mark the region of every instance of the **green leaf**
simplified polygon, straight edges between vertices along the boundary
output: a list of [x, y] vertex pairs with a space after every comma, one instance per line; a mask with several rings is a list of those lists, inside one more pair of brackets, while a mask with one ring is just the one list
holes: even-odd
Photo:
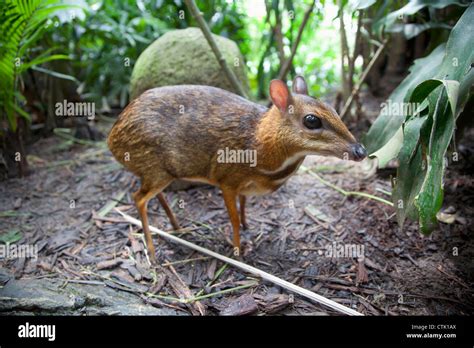
[[410, 102], [415, 103], [422, 103], [438, 86], [443, 85], [447, 93], [449, 103], [450, 103], [452, 114], [456, 116], [456, 109], [459, 93], [459, 88], [460, 82], [452, 80], [429, 79], [424, 81], [415, 88], [410, 98]]
[[0, 242], [4, 243], [5, 244], [9, 244], [14, 243], [22, 239], [22, 235], [19, 229], [13, 229], [8, 231], [7, 232], [0, 235]]
[[417, 13], [421, 10], [426, 7], [437, 9], [441, 9], [451, 5], [464, 6], [468, 4], [461, 0], [410, 0], [406, 5], [399, 9], [391, 13], [375, 22], [373, 27], [376, 32], [380, 32], [384, 28], [388, 31], [394, 25], [397, 19], [412, 15]]
[[433, 116], [434, 119], [430, 139], [429, 153], [427, 157], [427, 173], [425, 177], [419, 193], [415, 198], [414, 203], [418, 211], [421, 232], [428, 235], [437, 225], [436, 213], [441, 209], [444, 194], [442, 181], [445, 167], [444, 156], [452, 136], [455, 124], [453, 114], [450, 110], [446, 102], [446, 98], [443, 98], [445, 88], [439, 94], [439, 96]]
[[406, 216], [419, 220], [421, 233], [428, 234], [438, 225], [436, 215], [442, 206], [443, 198], [443, 179], [445, 168], [445, 155], [454, 132], [456, 118], [460, 113], [470, 95], [470, 89], [474, 80], [472, 68], [474, 39], [472, 35], [474, 28], [474, 5], [471, 5], [464, 13], [450, 34], [443, 59], [433, 77], [422, 82], [411, 93], [409, 101], [415, 103], [429, 103], [428, 114], [424, 116], [425, 120], [417, 117], [409, 117], [404, 125], [404, 143], [399, 154], [399, 167], [397, 173], [397, 179], [393, 194], [394, 202], [397, 207], [397, 218], [401, 227]]
[[[427, 158], [427, 165], [428, 171], [420, 191], [415, 200], [415, 204], [418, 210], [421, 232], [428, 234], [437, 226], [436, 214], [440, 210], [443, 199], [443, 186], [442, 182], [445, 168], [444, 157], [455, 130], [455, 120], [461, 111], [457, 107], [463, 107], [470, 93], [471, 85], [465, 84], [466, 79], [472, 83], [473, 78], [472, 63], [474, 59], [474, 53], [472, 49], [474, 45], [474, 39], [472, 34], [474, 30], [474, 5], [471, 4], [460, 19], [449, 37], [445, 56], [440, 70], [437, 75], [438, 79], [429, 80], [420, 85], [420, 89], [433, 89], [430, 100], [432, 106], [434, 98], [437, 94], [437, 101], [433, 113], [433, 125], [429, 140], [429, 150]], [[448, 78], [462, 81], [443, 80], [441, 78]], [[444, 88], [435, 89], [441, 82]], [[412, 97], [416, 98], [417, 94]]]
[[373, 5], [376, 1], [377, 0], [351, 0], [349, 3], [349, 8], [353, 9], [352, 10], [352, 11], [361, 10], [365, 9]]
[[407, 40], [411, 39], [417, 36], [424, 31], [432, 29], [446, 29], [450, 30], [452, 28], [448, 25], [443, 23], [430, 22], [425, 23], [396, 23], [385, 31], [392, 33], [402, 33]]
[[397, 209], [397, 218], [399, 226], [402, 227], [406, 218], [406, 215], [412, 213], [412, 217], [416, 218], [416, 214], [413, 214], [414, 208], [414, 201], [415, 197], [422, 185], [425, 174], [425, 170], [422, 164], [423, 160], [422, 155], [422, 149], [419, 142], [421, 128], [427, 120], [427, 116], [415, 117], [408, 120], [403, 126], [403, 133], [404, 141], [398, 156], [399, 162], [405, 164], [398, 167], [397, 172], [397, 176], [392, 195], [394, 205]]
[[[428, 99], [430, 102], [430, 109], [429, 116], [433, 118], [431, 129], [424, 137], [423, 142], [428, 144], [428, 152], [426, 158], [427, 171], [419, 190], [414, 190], [411, 196], [419, 191], [413, 202], [417, 210], [411, 214], [418, 217], [422, 233], [429, 234], [437, 225], [437, 221], [436, 214], [441, 208], [444, 195], [442, 181], [445, 166], [444, 159], [445, 153], [448, 147], [454, 131], [456, 109], [459, 93], [459, 81], [448, 80], [429, 79], [420, 84], [413, 92], [411, 98], [411, 102], [417, 102]], [[406, 162], [400, 161], [400, 167], [404, 166]]]
[[29, 68], [51, 61], [56, 60], [61, 60], [59, 59], [65, 60], [69, 60], [70, 58], [69, 56], [60, 54], [56, 54], [56, 55], [45, 56], [41, 56], [37, 57], [29, 62], [22, 65], [21, 66], [21, 70], [19, 71], [25, 71]]
[[378, 167], [383, 168], [387, 165], [389, 161], [397, 157], [398, 154], [403, 143], [403, 131], [401, 126], [395, 134], [386, 144], [375, 152], [370, 155], [370, 157], [374, 157], [378, 158]]
[[[15, 131], [17, 124], [16, 120], [17, 114], [24, 117], [29, 117], [26, 113], [22, 111], [18, 104], [18, 98], [14, 88], [19, 75], [30, 67], [37, 65], [56, 59], [68, 59], [63, 55], [51, 55], [44, 53], [30, 62], [26, 61], [26, 57], [34, 43], [39, 39], [44, 30], [44, 22], [58, 11], [67, 9], [78, 6], [65, 4], [63, 0], [4, 0], [0, 6], [1, 13], [0, 28], [0, 36], [2, 40], [0, 43], [0, 104], [2, 108], [1, 116], [6, 115], [11, 130]], [[20, 64], [17, 63], [19, 59]]]
[[409, 69], [410, 73], [392, 93], [386, 102], [382, 107], [385, 107], [380, 114], [369, 130], [363, 141], [367, 148], [367, 151], [372, 155], [390, 141], [391, 139], [398, 131], [408, 115], [403, 112], [397, 112], [397, 110], [391, 110], [394, 106], [403, 111], [403, 103], [407, 101], [411, 93], [419, 83], [435, 75], [442, 60], [446, 46], [442, 44], [435, 49], [431, 54], [426, 57], [415, 60], [414, 65]]
[[[30, 120], [30, 115], [19, 106], [16, 104], [14, 104], [13, 107], [16, 113], [28, 120]], [[16, 118], [15, 121], [16, 123]]]
[[42, 67], [35, 66], [31, 68], [33, 69], [33, 70], [47, 74], [57, 78], [68, 80], [72, 81], [78, 84], [80, 83], [78, 79], [76, 77], [66, 74], [61, 73], [47, 69]]

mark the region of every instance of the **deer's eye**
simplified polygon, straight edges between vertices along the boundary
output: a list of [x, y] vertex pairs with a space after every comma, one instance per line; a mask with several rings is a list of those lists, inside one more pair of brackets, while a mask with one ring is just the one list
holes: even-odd
[[303, 123], [306, 128], [314, 130], [314, 129], [318, 129], [322, 127], [322, 123], [320, 119], [316, 116], [312, 114], [309, 114], [305, 116], [303, 120]]

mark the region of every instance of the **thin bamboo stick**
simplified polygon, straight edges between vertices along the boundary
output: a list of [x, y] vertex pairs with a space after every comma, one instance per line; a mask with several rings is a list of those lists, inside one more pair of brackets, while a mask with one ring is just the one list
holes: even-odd
[[194, 0], [185, 0], [185, 3], [188, 9], [197, 22], [202, 32], [211, 48], [226, 76], [229, 81], [235, 90], [242, 96], [248, 99], [248, 95], [232, 69], [228, 66], [214, 39], [208, 26]]
[[315, 0], [313, 0], [311, 4], [307, 9], [304, 15], [304, 17], [299, 29], [296, 40], [291, 48], [291, 52], [289, 57], [282, 65], [278, 75], [278, 79], [285, 80], [286, 76], [290, 70], [293, 60], [302, 37], [303, 31], [310, 17], [315, 5]]
[[[362, 316], [363, 314], [322, 296], [284, 280], [254, 267], [222, 255], [192, 243], [165, 232], [155, 227], [150, 226], [150, 230], [156, 233], [163, 238], [188, 247], [199, 252], [210, 256], [220, 260], [245, 271], [253, 274], [282, 287], [288, 290], [331, 308], [341, 313], [356, 316]], [[115, 208], [115, 210], [125, 218], [128, 222], [141, 227], [141, 222]]]
[[370, 72], [376, 61], [383, 51], [387, 44], [388, 40], [389, 39], [385, 39], [374, 55], [364, 71], [361, 76], [360, 79], [356, 85], [353, 89], [351, 94], [347, 100], [340, 114], [340, 118], [343, 119], [348, 111], [356, 94], [358, 94], [359, 91], [362, 85]]

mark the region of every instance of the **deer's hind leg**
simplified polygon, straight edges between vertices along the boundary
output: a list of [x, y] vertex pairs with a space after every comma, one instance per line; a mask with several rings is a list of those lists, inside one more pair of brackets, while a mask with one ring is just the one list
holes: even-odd
[[152, 237], [150, 232], [149, 227], [147, 212], [147, 206], [150, 199], [156, 195], [161, 193], [163, 189], [169, 185], [173, 179], [167, 176], [159, 180], [154, 180], [153, 184], [142, 182], [140, 189], [133, 194], [133, 198], [139, 214], [142, 224], [142, 226], [150, 259], [154, 264], [155, 260], [155, 249], [153, 243]]
[[246, 200], [246, 196], [244, 195], [239, 195], [240, 216], [240, 219], [243, 229], [246, 230], [248, 229], [248, 226], [246, 218], [245, 210]]
[[166, 213], [172, 225], [175, 230], [179, 230], [180, 228], [179, 223], [178, 223], [176, 218], [166, 200], [165, 195], [161, 192], [157, 194], [157, 197], [159, 201]]
[[222, 192], [224, 200], [230, 219], [232, 227], [233, 235], [234, 255], [238, 256], [240, 253], [240, 221], [236, 203], [237, 193], [232, 189], [224, 187], [221, 187]]

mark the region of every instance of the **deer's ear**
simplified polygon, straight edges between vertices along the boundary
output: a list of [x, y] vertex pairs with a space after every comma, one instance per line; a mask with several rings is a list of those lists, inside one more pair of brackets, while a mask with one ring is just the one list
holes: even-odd
[[306, 82], [304, 78], [304, 77], [297, 75], [294, 79], [292, 88], [294, 93], [308, 95], [308, 90]]
[[270, 83], [270, 93], [271, 99], [274, 105], [282, 112], [287, 111], [291, 101], [291, 96], [287, 86], [283, 81], [279, 80], [272, 80]]

